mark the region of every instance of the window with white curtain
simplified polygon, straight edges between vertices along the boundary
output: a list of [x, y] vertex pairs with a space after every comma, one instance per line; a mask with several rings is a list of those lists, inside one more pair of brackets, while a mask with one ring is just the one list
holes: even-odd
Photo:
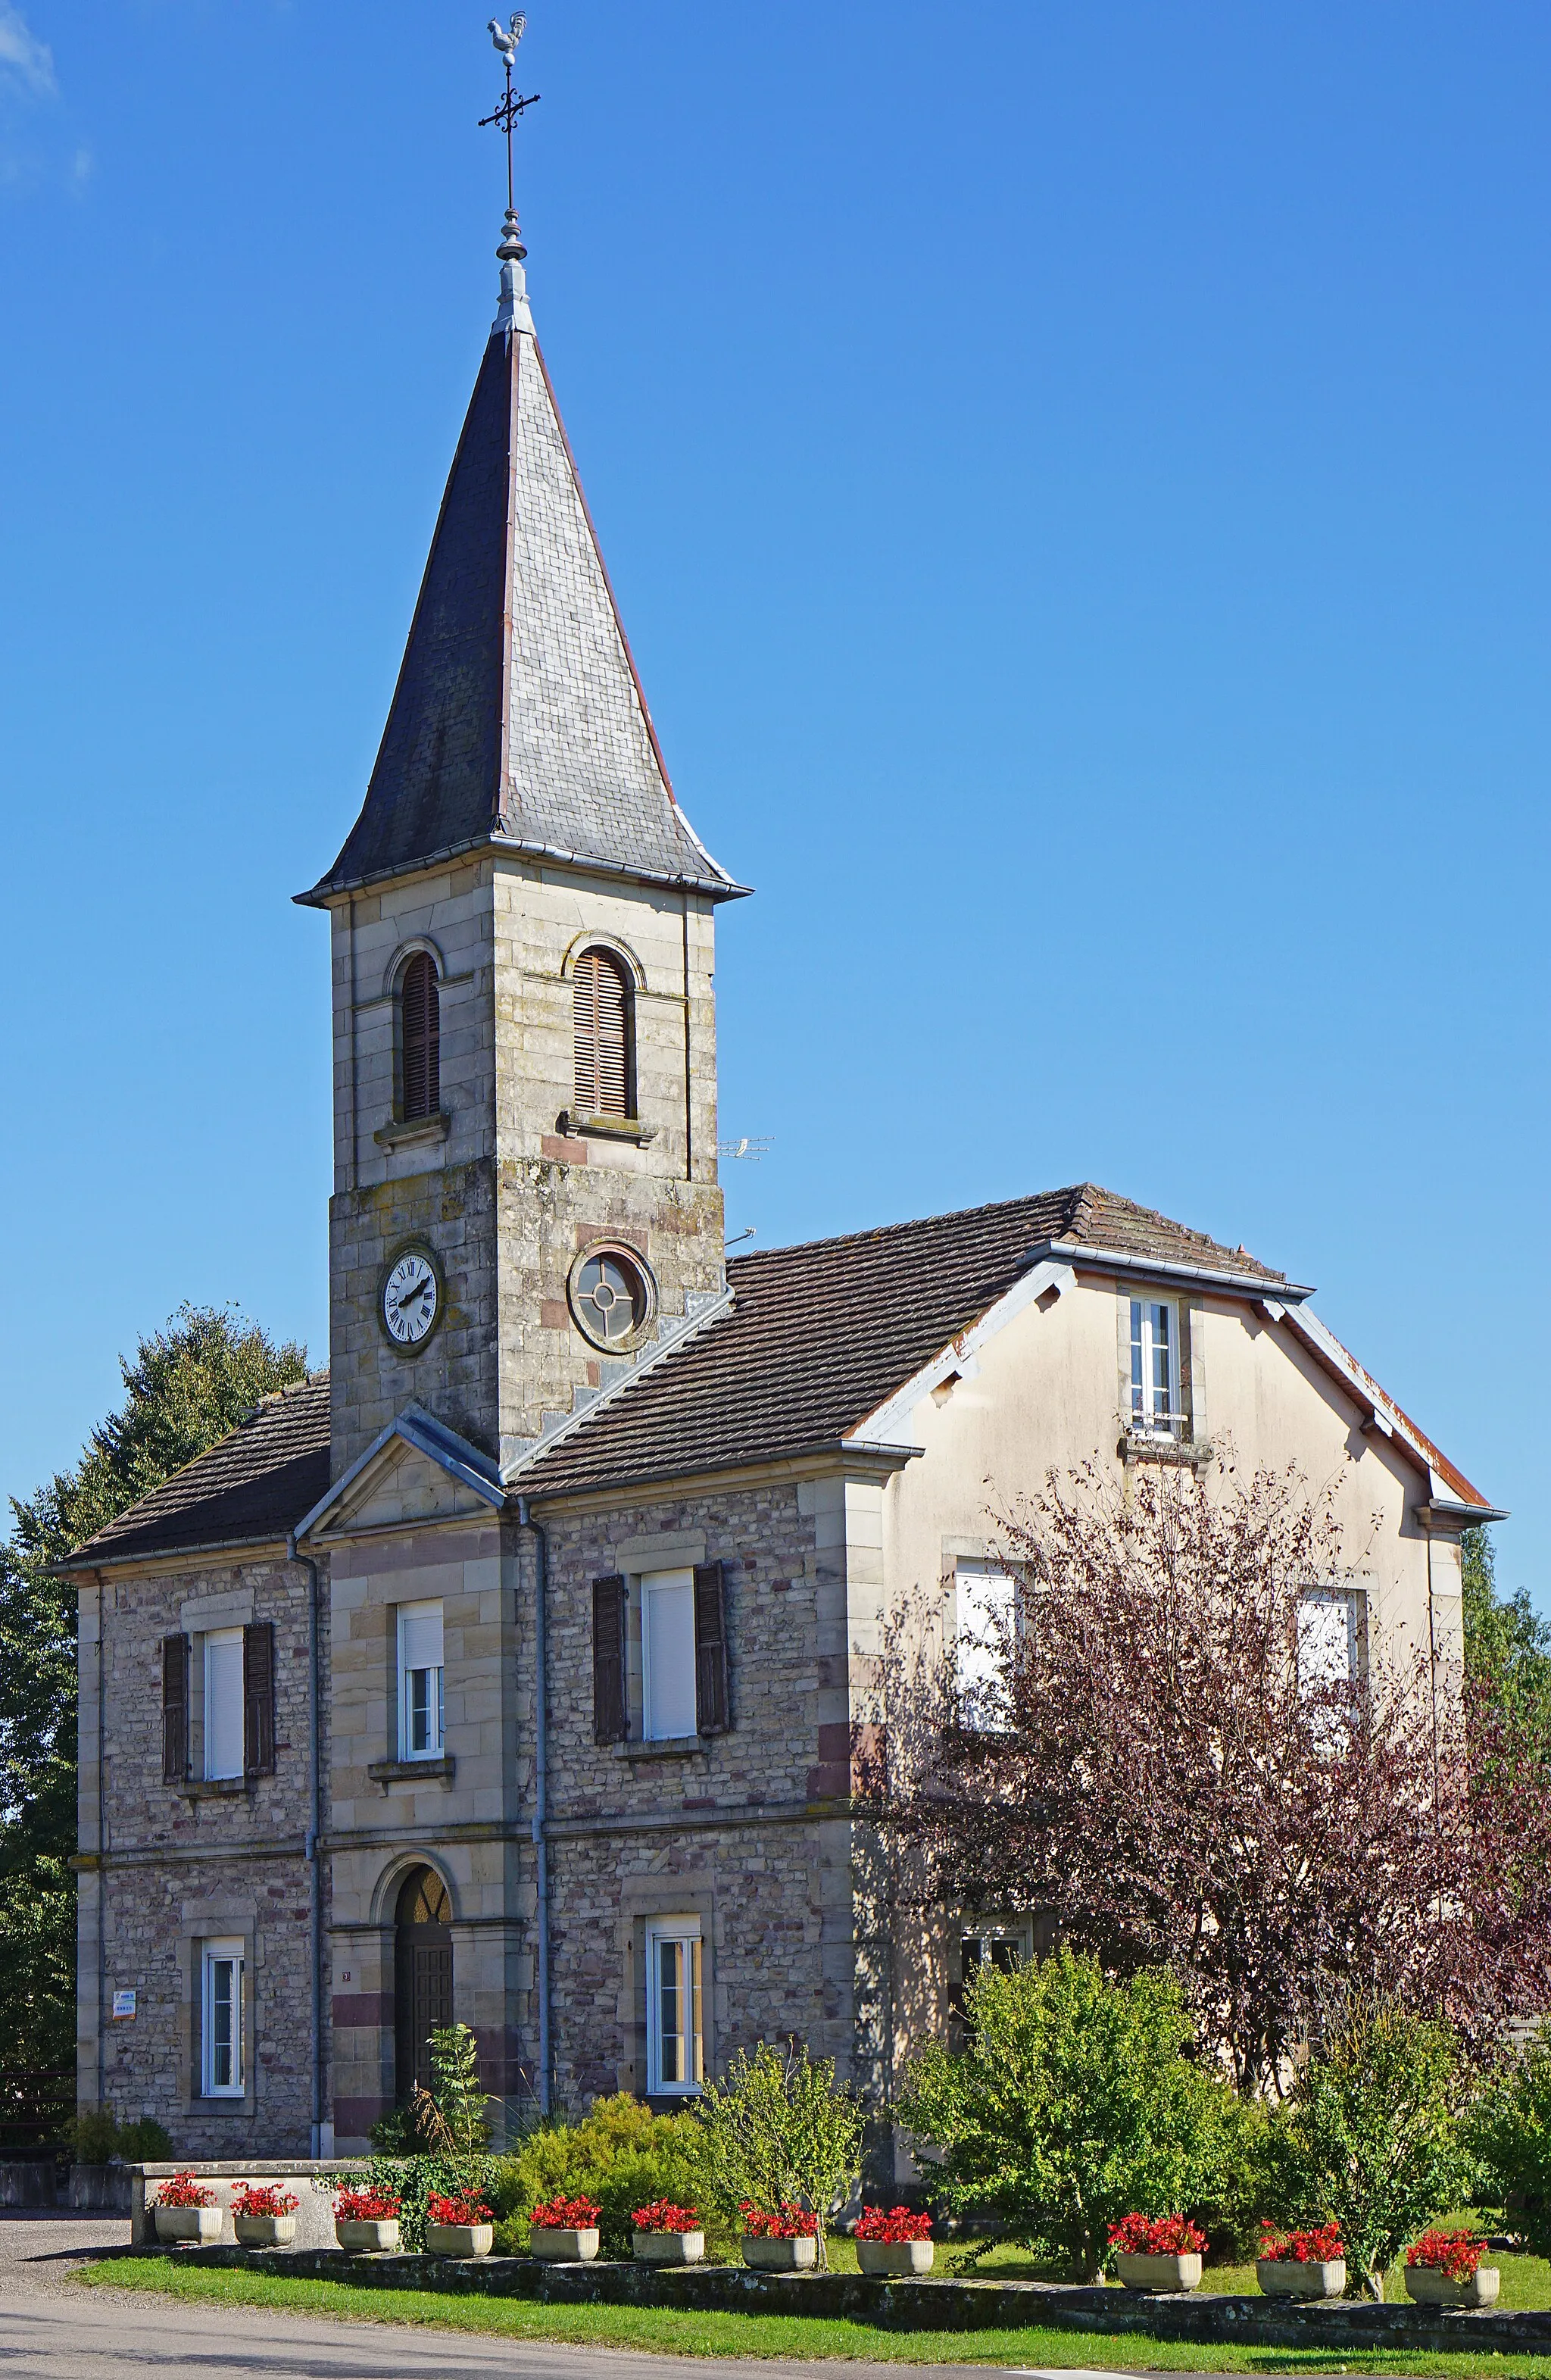
[[202, 1946], [200, 2010], [201, 2093], [207, 2096], [242, 2096], [246, 2088], [243, 2024], [244, 1946], [240, 1939], [209, 1940]]
[[647, 1742], [693, 1737], [697, 1732], [695, 1586], [693, 1568], [681, 1568], [641, 1576], [642, 1696], [642, 1735]]
[[648, 2089], [652, 2094], [693, 2095], [698, 2092], [704, 2076], [702, 2014], [703, 1986], [700, 1922], [697, 1916], [659, 1918], [647, 1924], [647, 1974]]
[[244, 1775], [244, 1633], [241, 1626], [206, 1633], [203, 1638], [203, 1769], [206, 1779], [233, 1779]]
[[406, 1760], [439, 1758], [443, 1752], [443, 1624], [441, 1600], [401, 1605], [398, 1609], [399, 1757]]
[[1309, 1589], [1300, 1599], [1298, 1614], [1298, 1673], [1301, 1691], [1310, 1695], [1333, 1688], [1351, 1689], [1358, 1682], [1360, 1653], [1360, 1597], [1354, 1591], [1334, 1588]]
[[1015, 1581], [994, 1563], [982, 1560], [959, 1560], [954, 1568], [954, 1677], [966, 1717], [976, 1726], [991, 1729], [1008, 1726], [1011, 1717], [1006, 1660], [1015, 1643], [1017, 1592]]
[[1132, 1299], [1131, 1304], [1131, 1402], [1133, 1427], [1146, 1434], [1181, 1436], [1183, 1432], [1180, 1338], [1181, 1310], [1172, 1300]]

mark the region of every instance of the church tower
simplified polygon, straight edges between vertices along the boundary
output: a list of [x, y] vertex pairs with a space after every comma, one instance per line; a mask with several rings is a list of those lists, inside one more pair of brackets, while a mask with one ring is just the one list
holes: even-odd
[[452, 466], [385, 731], [360, 814], [332, 868], [300, 901], [332, 913], [335, 1154], [331, 1220], [332, 1455], [336, 1478], [411, 1402], [505, 1466], [724, 1293], [723, 1206], [718, 1181], [713, 959], [715, 906], [743, 892], [702, 845], [674, 798], [534, 329], [515, 213], [501, 242], [502, 297]]

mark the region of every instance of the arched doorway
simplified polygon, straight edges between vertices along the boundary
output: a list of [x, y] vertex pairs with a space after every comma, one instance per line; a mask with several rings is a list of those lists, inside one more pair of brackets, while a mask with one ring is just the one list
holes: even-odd
[[453, 2023], [453, 1967], [449, 1899], [441, 1878], [427, 1866], [412, 1869], [399, 1891], [395, 1914], [395, 2096], [400, 2106], [407, 2102], [415, 2086], [430, 2084], [430, 2037], [433, 2029]]

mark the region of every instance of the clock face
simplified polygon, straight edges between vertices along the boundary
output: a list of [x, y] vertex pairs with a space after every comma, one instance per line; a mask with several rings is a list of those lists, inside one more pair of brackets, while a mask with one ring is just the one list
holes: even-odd
[[410, 1250], [394, 1264], [384, 1281], [382, 1295], [382, 1318], [389, 1336], [396, 1345], [408, 1350], [419, 1345], [428, 1336], [438, 1318], [441, 1287], [435, 1269], [424, 1255]]

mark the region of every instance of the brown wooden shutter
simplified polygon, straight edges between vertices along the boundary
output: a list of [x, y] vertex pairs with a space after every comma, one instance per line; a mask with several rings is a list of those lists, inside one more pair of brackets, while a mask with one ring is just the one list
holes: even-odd
[[162, 1638], [163, 1775], [164, 1784], [181, 1784], [187, 1779], [188, 1767], [189, 1733], [189, 1639], [180, 1633]]
[[593, 1580], [593, 1673], [595, 1741], [604, 1743], [624, 1741], [628, 1731], [625, 1682], [625, 1622], [627, 1592], [624, 1577], [616, 1575]]
[[407, 963], [401, 978], [400, 1005], [402, 1100], [404, 1120], [433, 1115], [440, 1110], [439, 1048], [439, 990], [434, 964], [425, 953], [416, 953]]
[[248, 1777], [273, 1774], [275, 1767], [274, 1633], [272, 1622], [260, 1622], [244, 1627], [244, 1768]]
[[697, 1722], [699, 1734], [714, 1734], [730, 1728], [730, 1696], [723, 1567], [719, 1560], [697, 1566], [694, 1572]]
[[589, 950], [577, 960], [574, 974], [574, 1018], [576, 1099], [579, 1113], [625, 1117], [630, 1114], [630, 999], [625, 978], [618, 962], [603, 950]]

